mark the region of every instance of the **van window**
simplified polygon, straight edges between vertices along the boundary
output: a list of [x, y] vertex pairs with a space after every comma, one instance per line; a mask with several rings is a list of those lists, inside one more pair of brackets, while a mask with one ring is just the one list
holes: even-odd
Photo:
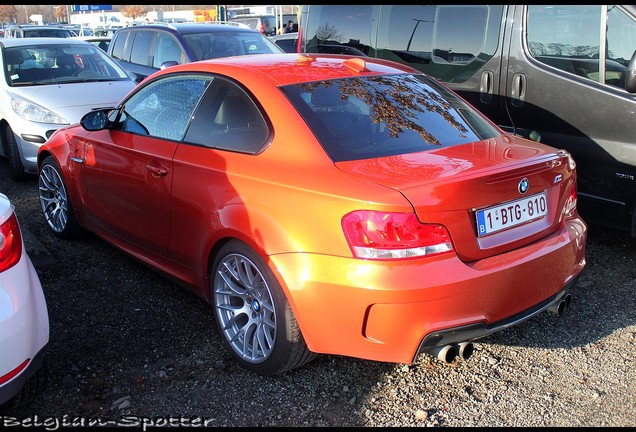
[[446, 82], [462, 82], [468, 79], [492, 57], [497, 49], [503, 10], [503, 5], [446, 5], [388, 6], [383, 5], [380, 9], [376, 56], [407, 64]]
[[[579, 6], [559, 5], [529, 5], [527, 13], [527, 43], [532, 56], [543, 63], [567, 72], [599, 82], [624, 88], [627, 65], [636, 46], [636, 27], [633, 20], [615, 5], [608, 6], [604, 53], [601, 53], [601, 46], [604, 6], [598, 5]], [[605, 77], [600, 76], [600, 65], [599, 58], [604, 55]]]
[[[305, 48], [302, 52], [337, 52], [334, 47], [344, 45], [356, 48], [369, 56], [370, 47], [374, 45], [370, 41], [373, 9], [378, 6], [362, 5], [345, 5], [343, 6], [310, 6], [312, 12], [309, 17], [306, 31], [307, 39]], [[324, 45], [328, 49], [323, 49]]]

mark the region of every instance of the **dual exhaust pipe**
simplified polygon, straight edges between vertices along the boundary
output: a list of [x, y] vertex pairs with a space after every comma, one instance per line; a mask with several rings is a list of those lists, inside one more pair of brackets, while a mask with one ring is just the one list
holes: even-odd
[[573, 298], [571, 294], [567, 294], [560, 299], [560, 300], [549, 306], [547, 310], [552, 313], [556, 314], [558, 316], [562, 316], [565, 310], [570, 308], [572, 303]]
[[451, 363], [458, 357], [463, 360], [468, 360], [472, 356], [474, 349], [472, 342], [460, 342], [462, 343], [449, 344], [447, 345], [434, 347], [428, 350], [428, 354], [445, 363]]
[[[458, 357], [463, 360], [467, 360], [472, 356], [474, 349], [472, 342], [461, 342], [440, 346], [432, 347], [426, 351], [430, 355], [445, 363], [451, 363]], [[560, 316], [564, 314], [565, 310], [570, 308], [574, 297], [570, 294], [565, 294], [562, 298], [548, 307], [547, 310], [550, 312]]]

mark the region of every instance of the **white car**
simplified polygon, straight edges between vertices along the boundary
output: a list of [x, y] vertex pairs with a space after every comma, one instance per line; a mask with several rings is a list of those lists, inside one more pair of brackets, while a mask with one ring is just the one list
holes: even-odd
[[16, 181], [24, 180], [37, 172], [36, 157], [39, 147], [46, 142], [54, 131], [64, 126], [77, 123], [83, 115], [95, 108], [115, 106], [136, 84], [128, 74], [101, 49], [86, 41], [73, 38], [17, 38], [13, 39], [0, 39], [0, 125], [0, 155], [9, 159], [11, 176]]
[[0, 407], [15, 407], [31, 402], [46, 383], [46, 371], [45, 360], [49, 337], [49, 320], [46, 302], [39, 278], [30, 258], [26, 252], [21, 230], [13, 207], [10, 201], [4, 194], [0, 193]]

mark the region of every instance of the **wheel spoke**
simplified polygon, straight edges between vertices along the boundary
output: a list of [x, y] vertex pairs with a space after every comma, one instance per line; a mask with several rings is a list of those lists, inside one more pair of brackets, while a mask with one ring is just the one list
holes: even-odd
[[225, 257], [220, 264], [215, 275], [214, 284], [214, 302], [223, 335], [235, 353], [246, 361], [255, 364], [265, 361], [271, 354], [274, 348], [276, 332], [276, 316], [270, 288], [258, 267], [248, 257], [238, 254], [230, 254]]

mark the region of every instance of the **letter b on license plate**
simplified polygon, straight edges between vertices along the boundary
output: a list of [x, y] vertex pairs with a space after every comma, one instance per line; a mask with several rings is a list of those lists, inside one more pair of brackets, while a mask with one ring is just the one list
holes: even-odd
[[484, 236], [505, 229], [520, 225], [526, 222], [543, 217], [547, 214], [547, 203], [545, 191], [532, 196], [491, 207], [476, 212], [477, 227], [479, 236]]

